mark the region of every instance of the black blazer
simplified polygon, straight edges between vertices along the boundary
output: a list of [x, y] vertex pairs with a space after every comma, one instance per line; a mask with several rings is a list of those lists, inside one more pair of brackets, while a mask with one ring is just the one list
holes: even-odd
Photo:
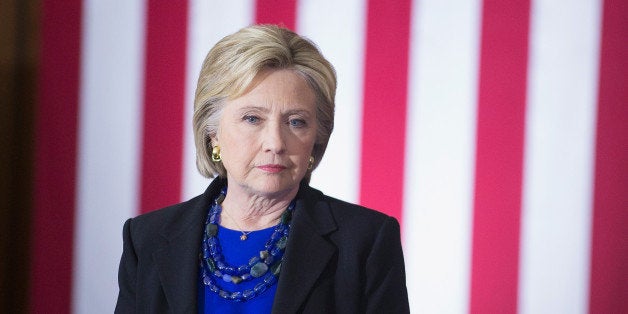
[[[301, 185], [292, 221], [292, 227], [273, 305], [273, 313], [409, 313], [403, 256], [400, 240], [399, 224], [395, 219], [378, 212], [329, 197], [306, 185]], [[199, 266], [198, 257], [205, 218], [211, 201], [225, 183], [222, 179], [215, 179], [204, 193], [188, 201], [127, 220], [123, 230], [124, 247], [119, 269], [119, 292], [115, 313], [197, 313]]]

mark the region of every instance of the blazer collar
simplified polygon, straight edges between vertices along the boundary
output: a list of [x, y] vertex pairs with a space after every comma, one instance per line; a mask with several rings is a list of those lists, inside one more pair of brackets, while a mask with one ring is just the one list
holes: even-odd
[[297, 196], [297, 202], [292, 221], [290, 236], [286, 250], [273, 306], [273, 313], [296, 313], [306, 299], [318, 279], [336, 250], [335, 246], [324, 237], [337, 229], [337, 227], [328, 204], [322, 201], [323, 196], [321, 192], [303, 184]]

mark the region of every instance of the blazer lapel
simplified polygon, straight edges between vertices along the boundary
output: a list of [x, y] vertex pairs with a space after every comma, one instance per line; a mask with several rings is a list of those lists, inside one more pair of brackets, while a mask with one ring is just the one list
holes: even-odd
[[166, 226], [161, 232], [164, 242], [163, 249], [156, 251], [153, 255], [159, 273], [159, 277], [169, 306], [174, 313], [195, 313], [197, 308], [198, 284], [198, 256], [202, 239], [203, 227], [211, 197], [219, 188], [215, 179], [204, 194], [186, 204], [178, 220]]
[[190, 228], [177, 239], [168, 243], [163, 249], [154, 253], [154, 257], [159, 273], [159, 277], [168, 303], [174, 313], [189, 313], [193, 312], [197, 305], [198, 265], [198, 254], [200, 242], [199, 234], [202, 232], [202, 228]]
[[326, 203], [317, 202], [320, 198], [320, 192], [316, 193], [313, 189], [305, 186], [306, 192], [303, 198], [298, 198], [292, 222], [292, 227], [290, 233], [290, 239], [286, 251], [273, 307], [273, 313], [295, 313], [304, 301], [335, 252], [337, 248], [323, 237], [336, 229], [336, 225]]

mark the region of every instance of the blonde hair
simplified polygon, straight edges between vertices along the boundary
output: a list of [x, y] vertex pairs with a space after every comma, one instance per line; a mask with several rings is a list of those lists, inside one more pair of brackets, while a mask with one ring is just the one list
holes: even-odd
[[[217, 176], [226, 177], [226, 171], [221, 162], [213, 162], [211, 158], [212, 146], [211, 137], [216, 135], [222, 110], [227, 99], [233, 99], [245, 94], [256, 76], [262, 71], [268, 69], [289, 69], [302, 76], [312, 89], [316, 97], [318, 131], [312, 154], [315, 160], [312, 169], [316, 168], [323, 156], [333, 129], [336, 83], [336, 76], [334, 68], [323, 56], [316, 46], [310, 41], [287, 29], [272, 25], [253, 25], [221, 39], [209, 52], [204, 61], [200, 72], [195, 95], [193, 125], [196, 150], [196, 161], [199, 172], [204, 176], [209, 178]], [[311, 174], [310, 169], [304, 179], [308, 182]]]

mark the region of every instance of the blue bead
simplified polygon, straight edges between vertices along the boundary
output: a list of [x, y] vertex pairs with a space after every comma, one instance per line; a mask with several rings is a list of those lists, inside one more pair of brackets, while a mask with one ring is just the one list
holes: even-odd
[[223, 272], [231, 274], [235, 274], [236, 272], [235, 268], [231, 266], [227, 266], [223, 271]]
[[232, 282], [232, 276], [227, 274], [224, 274], [222, 277], [223, 281], [228, 282]]
[[242, 297], [242, 293], [238, 291], [236, 291], [232, 293], [230, 297], [231, 300], [240, 301], [241, 297]]
[[252, 267], [253, 266], [259, 262], [260, 261], [259, 257], [255, 256], [253, 257], [252, 257], [249, 261], [248, 265]]
[[267, 285], [271, 285], [275, 283], [276, 277], [271, 274], [267, 274], [264, 278], [263, 280]]
[[244, 290], [242, 294], [243, 297], [248, 300], [249, 299], [250, 299], [255, 296], [254, 291], [253, 291], [249, 289], [245, 290]]
[[218, 247], [214, 246], [212, 247], [210, 247], [210, 252], [213, 256], [214, 255], [220, 254], [220, 249]]
[[209, 285], [209, 287], [210, 291], [214, 293], [218, 293], [220, 289], [216, 286], [216, 285], [213, 284]]
[[254, 288], [255, 293], [259, 294], [260, 293], [264, 291], [265, 291], [266, 287], [263, 282], [261, 282], [257, 284]]

